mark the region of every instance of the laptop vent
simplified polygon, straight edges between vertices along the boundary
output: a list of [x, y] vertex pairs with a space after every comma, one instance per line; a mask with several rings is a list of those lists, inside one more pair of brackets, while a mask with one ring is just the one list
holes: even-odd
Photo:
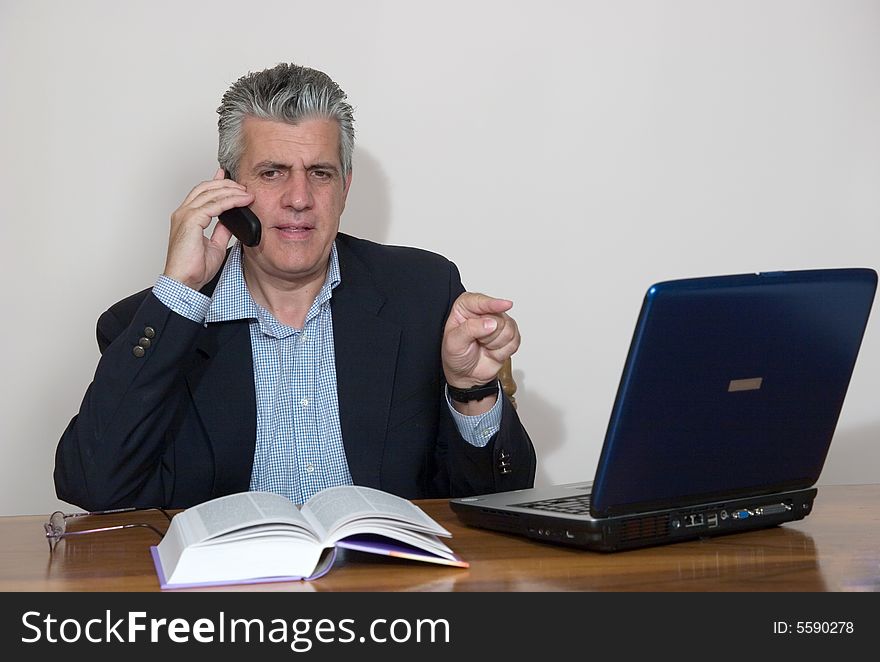
[[656, 538], [665, 536], [668, 532], [669, 528], [669, 514], [660, 515], [629, 520], [620, 525], [619, 534], [619, 540], [622, 542], [643, 539]]

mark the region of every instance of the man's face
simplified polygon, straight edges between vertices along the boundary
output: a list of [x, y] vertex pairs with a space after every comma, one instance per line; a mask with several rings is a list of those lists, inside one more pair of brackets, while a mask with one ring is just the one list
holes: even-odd
[[258, 246], [244, 249], [246, 262], [258, 271], [271, 277], [292, 282], [304, 283], [323, 278], [352, 177], [343, 178], [339, 158], [339, 128], [335, 121], [324, 119], [309, 119], [293, 125], [282, 122], [246, 117], [243, 123], [244, 150], [238, 166], [237, 181], [245, 186], [256, 198], [250, 206], [262, 222], [262, 239]]

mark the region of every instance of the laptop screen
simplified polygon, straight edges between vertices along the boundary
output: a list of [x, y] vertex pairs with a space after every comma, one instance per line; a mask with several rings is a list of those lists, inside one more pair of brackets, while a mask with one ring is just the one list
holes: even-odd
[[647, 292], [623, 372], [593, 486], [593, 512], [598, 516], [622, 514], [658, 507], [673, 507], [707, 500], [806, 487], [818, 480], [836, 427], [872, 305], [878, 275], [871, 269], [831, 269], [699, 278], [658, 283]]

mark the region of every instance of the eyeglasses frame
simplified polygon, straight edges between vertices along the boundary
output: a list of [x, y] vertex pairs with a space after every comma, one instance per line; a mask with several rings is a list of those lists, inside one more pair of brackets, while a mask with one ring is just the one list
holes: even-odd
[[[61, 511], [56, 511], [51, 514], [48, 521], [44, 523], [45, 536], [49, 545], [51, 555], [61, 539], [73, 536], [139, 527], [148, 528], [153, 531], [161, 538], [166, 534], [153, 525], [145, 522], [137, 523], [130, 523], [89, 529], [78, 531], [67, 531], [66, 528], [68, 520], [82, 517], [108, 515], [129, 512], [140, 512], [154, 510], [161, 512], [170, 522], [172, 517], [165, 509], [157, 507], [128, 507], [123, 508], [77, 513], [65, 513]], [[53, 521], [60, 517], [62, 524], [59, 526], [53, 525]]]

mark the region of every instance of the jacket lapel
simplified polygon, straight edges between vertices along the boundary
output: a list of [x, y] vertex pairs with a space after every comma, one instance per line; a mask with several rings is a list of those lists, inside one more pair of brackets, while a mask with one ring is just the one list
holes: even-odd
[[396, 367], [401, 330], [397, 325], [378, 317], [386, 298], [376, 286], [366, 265], [349, 250], [344, 239], [336, 242], [340, 262], [341, 282], [335, 289], [331, 301], [340, 421], [344, 446], [351, 476], [355, 484], [380, 487], [380, 474]]
[[255, 448], [256, 432], [256, 404], [254, 387], [253, 364], [248, 321], [235, 321], [208, 325], [198, 342], [196, 354], [186, 379], [196, 407], [210, 440], [214, 457], [214, 494], [222, 494], [248, 490]]

